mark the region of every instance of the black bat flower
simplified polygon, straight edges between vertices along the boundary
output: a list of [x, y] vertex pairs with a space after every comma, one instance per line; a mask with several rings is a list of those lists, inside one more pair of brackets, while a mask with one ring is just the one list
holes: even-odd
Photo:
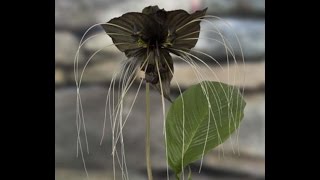
[[[180, 56], [180, 53], [177, 53], [177, 49], [187, 52], [196, 45], [200, 30], [200, 23], [199, 19], [202, 19], [206, 12], [207, 8], [201, 11], [197, 11], [192, 14], [190, 14], [183, 10], [166, 11], [163, 9], [159, 9], [158, 6], [150, 6], [143, 9], [142, 13], [136, 12], [131, 12], [124, 14], [120, 17], [115, 18], [104, 24], [102, 26], [107, 33], [112, 39], [117, 48], [129, 58], [136, 58], [141, 65], [141, 69], [145, 72], [145, 80], [151, 84], [161, 93], [161, 87], [163, 90], [163, 96], [167, 99], [171, 101], [170, 96], [170, 83], [173, 76], [173, 62], [170, 53]], [[191, 40], [185, 41], [178, 37], [189, 38]]]

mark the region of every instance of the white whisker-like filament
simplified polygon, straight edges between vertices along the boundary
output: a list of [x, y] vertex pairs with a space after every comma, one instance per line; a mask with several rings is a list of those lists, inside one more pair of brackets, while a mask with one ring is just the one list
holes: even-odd
[[[128, 114], [127, 114], [122, 126], [119, 128], [121, 128], [120, 131], [123, 131], [121, 130], [125, 127], [124, 126], [128, 119], [134, 105], [138, 94], [140, 90], [143, 80], [144, 79], [141, 79], [139, 84], [138, 89], [136, 93], [133, 101], [130, 107]], [[117, 143], [118, 140], [120, 135], [119, 135], [114, 139], [116, 139], [115, 143]]]
[[185, 37], [189, 36], [193, 34], [199, 33], [203, 30], [199, 31], [201, 30], [198, 30], [193, 32], [180, 36], [179, 36], [174, 40], [180, 40]]
[[177, 28], [176, 31], [177, 32], [178, 32], [182, 29], [191, 24], [195, 22], [197, 22], [201, 20], [201, 18], [205, 17], [203, 16], [196, 18], [193, 20], [187, 23], [182, 26]]
[[[224, 45], [224, 43], [216, 39], [207, 37], [200, 37], [196, 38], [188, 38], [180, 39], [185, 41], [196, 40], [203, 40], [201, 39], [207, 40], [211, 40], [215, 41], [220, 44]], [[230, 53], [233, 57], [234, 58], [235, 58], [234, 51], [232, 48], [226, 47], [226, 48]], [[193, 49], [192, 51], [194, 51]]]
[[[79, 109], [78, 108], [80, 108], [80, 114], [81, 112], [80, 121], [82, 118], [83, 123], [85, 136], [87, 148], [87, 152], [89, 153], [89, 150], [87, 137], [84, 117], [83, 114], [83, 112], [81, 100], [81, 96], [79, 90], [80, 90], [82, 78], [85, 70], [87, 66], [93, 57], [99, 52], [103, 49], [107, 47], [109, 47], [114, 45], [116, 44], [110, 44], [112, 45], [108, 45], [100, 49], [93, 53], [93, 55], [89, 58], [84, 66], [80, 77], [79, 82], [77, 82], [77, 107], [76, 113], [79, 113]], [[77, 128], [78, 134], [78, 139], [80, 135], [80, 127]], [[86, 42], [84, 41], [85, 42], [81, 43], [80, 47]], [[121, 42], [120, 44], [122, 44]], [[92, 39], [92, 36], [91, 37]], [[78, 72], [78, 69], [77, 70]]]
[[95, 55], [104, 49], [111, 46], [122, 44], [129, 44], [127, 43], [117, 43], [115, 44], [110, 44], [103, 47], [93, 53], [87, 61], [86, 64], [85, 64], [80, 76], [80, 78], [78, 88], [80, 88], [82, 79], [83, 77], [84, 72], [89, 63]]
[[[195, 58], [196, 59], [206, 66], [206, 69], [207, 67], [210, 71], [219, 82], [220, 80], [219, 78], [209, 65], [202, 60], [196, 56], [192, 54], [185, 51], [173, 48], [170, 49], [180, 52], [178, 53], [182, 53], [182, 56], [191, 57]], [[221, 89], [222, 88], [225, 95], [227, 98], [227, 95], [223, 88], [223, 87], [220, 82]], [[220, 100], [218, 99], [219, 104], [221, 104]], [[191, 58], [189, 59], [193, 61]]]
[[[112, 45], [108, 45], [101, 48], [92, 54], [90, 58], [89, 58], [84, 66], [82, 71], [80, 77], [79, 81], [77, 85], [77, 104], [77, 108], [81, 108], [77, 110], [77, 113], [79, 113], [79, 110], [81, 115], [79, 117], [80, 122], [82, 118], [82, 122], [84, 129], [85, 137], [87, 149], [88, 154], [89, 153], [89, 149], [87, 137], [86, 130], [85, 121], [83, 113], [83, 109], [81, 100], [81, 96], [79, 91], [80, 89], [83, 76], [84, 73], [87, 66], [94, 56], [103, 49], [107, 47], [109, 47], [114, 45], [116, 44], [110, 44]], [[77, 128], [78, 134], [78, 139], [80, 135], [80, 130], [81, 129]]]
[[[215, 39], [209, 38], [185, 38], [184, 40], [204, 39], [214, 40], [221, 44], [223, 44], [226, 50], [227, 61], [228, 67], [228, 83], [230, 83], [230, 79], [229, 74], [230, 74], [229, 67], [229, 62], [228, 51], [230, 52], [233, 58], [236, 65], [236, 69], [238, 69], [237, 66], [237, 62], [234, 53], [233, 47], [232, 47], [230, 42], [226, 39], [225, 41], [225, 39], [220, 31], [212, 22], [208, 21], [209, 20], [202, 19], [202, 21], [209, 22], [216, 30], [217, 28], [218, 33], [221, 37], [223, 41], [223, 43]], [[231, 134], [231, 129], [230, 124], [231, 126], [231, 122], [234, 118], [232, 113], [231, 115], [232, 116], [230, 119], [230, 112], [228, 109], [229, 129], [229, 133]], [[231, 144], [233, 152], [234, 152], [232, 136], [231, 135], [230, 139]], [[230, 98], [231, 97], [227, 97], [228, 101], [228, 105], [230, 105], [230, 101], [232, 100], [232, 97]], [[235, 75], [233, 78], [233, 84], [235, 84]], [[228, 88], [228, 96], [229, 96], [230, 92], [229, 94], [230, 89]], [[234, 90], [234, 86], [231, 91], [232, 93]], [[234, 126], [236, 127], [236, 122], [234, 122]], [[230, 48], [226, 45], [229, 44], [230, 46]], [[237, 96], [237, 103], [239, 99]], [[238, 141], [238, 135], [237, 137], [237, 143]], [[215, 31], [214, 31], [215, 33], [217, 32]], [[238, 45], [241, 46], [241, 44]], [[227, 108], [230, 109], [229, 107]], [[238, 112], [238, 107], [237, 110]], [[238, 148], [239, 150], [239, 145]], [[239, 133], [239, 130], [238, 131]]]
[[[120, 114], [119, 111], [119, 106], [122, 102], [123, 104], [123, 99], [126, 94], [127, 93], [129, 89], [132, 85], [133, 84], [135, 79], [137, 78], [138, 74], [135, 74], [135, 76], [129, 84], [128, 84], [123, 88], [121, 98], [120, 97], [119, 102], [117, 106], [116, 107], [117, 111], [116, 109], [116, 114], [114, 118], [115, 119], [117, 119], [118, 114]], [[150, 53], [144, 62], [141, 66], [143, 67], [147, 62], [148, 65], [149, 59]], [[118, 135], [115, 142], [115, 145], [113, 147], [113, 151], [118, 140]], [[121, 130], [122, 130], [124, 126], [119, 127], [120, 129]], [[130, 114], [126, 115], [129, 116], [129, 115]], [[127, 120], [127, 117], [126, 118]], [[126, 120], [125, 121], [126, 123]]]
[[[137, 76], [137, 74], [136, 73], [134, 78], [131, 77], [135, 74], [133, 73], [128, 77], [128, 75], [124, 75], [124, 78], [121, 84], [122, 84], [121, 90], [120, 109], [118, 109], [115, 116], [115, 121], [117, 118], [118, 113], [119, 115], [119, 124], [118, 128], [121, 142], [122, 158], [122, 164], [123, 164], [125, 168], [124, 167], [125, 172], [122, 171], [123, 177], [129, 178], [127, 169], [126, 164], [124, 148], [123, 135], [122, 130], [124, 126], [123, 121], [122, 110], [123, 112], [123, 101], [124, 97], [129, 89], [133, 83]], [[144, 64], [148, 62], [149, 55], [143, 62], [142, 66], [143, 68]], [[115, 139], [115, 142], [114, 147], [116, 147], [117, 141], [119, 139]], [[128, 113], [126, 118], [125, 121], [125, 123], [127, 119], [130, 113]], [[135, 98], [136, 98], [138, 91], [139, 93], [140, 87], [137, 92]], [[141, 85], [142, 81], [141, 80], [139, 88]], [[133, 69], [132, 72], [135, 72]], [[132, 67], [136, 67], [135, 65]], [[131, 66], [129, 69], [132, 68]], [[127, 79], [129, 80], [126, 80]], [[133, 104], [132, 105], [133, 107]]]
[[[225, 48], [226, 52], [227, 61], [228, 71], [227, 75], [228, 81], [228, 83], [230, 83], [229, 76], [230, 73], [229, 68], [229, 61], [228, 52], [229, 50], [236, 64], [236, 59], [234, 53], [233, 47], [232, 47], [230, 42], [224, 38], [224, 37], [218, 28], [211, 22], [207, 20], [203, 19], [197, 19], [193, 22], [200, 21], [208, 22], [218, 31], [214, 31], [214, 32], [219, 34], [223, 41], [222, 43], [221, 41], [211, 38], [203, 38], [205, 39], [214, 40], [221, 44], [223, 44]], [[201, 38], [186, 38], [184, 39], [181, 40], [194, 40], [203, 39]], [[234, 118], [232, 117], [227, 119], [229, 119], [229, 132], [231, 135], [231, 129], [230, 125], [231, 121], [230, 119]], [[234, 152], [232, 137], [230, 137], [230, 140], [233, 152]], [[227, 97], [228, 101], [228, 105], [230, 105], [231, 98]], [[228, 44], [230, 44], [231, 49], [230, 50], [227, 44], [226, 44], [226, 40]], [[233, 81], [235, 84], [235, 77], [234, 75]], [[228, 87], [228, 95], [229, 97], [229, 92], [230, 90]], [[229, 113], [230, 111], [228, 110], [228, 117], [230, 117]], [[220, 120], [220, 125], [222, 125], [221, 122]], [[233, 88], [232, 91], [233, 93]], [[237, 100], [238, 102], [238, 97]], [[229, 109], [231, 108], [227, 108]], [[239, 149], [239, 146], [238, 147]]]
[[219, 67], [224, 71], [225, 71], [222, 65], [214, 58], [210, 55], [201, 51], [197, 50], [193, 50], [195, 49], [191, 50], [191, 51], [199, 53], [204, 55], [208, 57], [214, 61], [214, 62], [218, 64]]
[[[197, 78], [200, 83], [202, 91], [204, 94], [207, 100], [208, 105], [209, 107], [207, 108], [211, 108], [209, 99], [207, 89], [207, 85], [204, 83], [202, 82], [203, 76], [199, 70], [198, 71], [196, 63], [193, 62], [191, 58], [187, 56], [183, 56], [181, 57], [179, 55], [178, 58], [188, 63], [192, 68]], [[218, 128], [216, 128], [218, 136], [219, 141], [222, 142]], [[215, 116], [213, 114], [213, 118], [216, 126], [217, 127]], [[215, 99], [217, 100], [215, 94], [213, 94]], [[207, 133], [208, 133], [209, 129], [207, 129]], [[187, 58], [186, 59], [182, 58], [183, 57]], [[218, 107], [220, 107], [219, 104], [218, 105], [217, 103]], [[209, 122], [210, 124], [210, 120], [209, 118]], [[203, 156], [202, 154], [202, 158], [203, 160]], [[203, 83], [205, 86], [204, 88]], [[205, 150], [205, 145], [204, 148]], [[201, 171], [201, 166], [200, 169]], [[209, 126], [207, 127], [209, 128]], [[190, 60], [187, 60], [188, 59]], [[215, 90], [215, 87], [214, 88]], [[205, 142], [206, 144], [206, 141]], [[201, 164], [202, 166], [202, 163]]]
[[[229, 49], [227, 45], [224, 37], [221, 32], [211, 21], [204, 19], [202, 20], [211, 24], [214, 28], [218, 30], [218, 34], [219, 34], [223, 41], [223, 44], [225, 48], [227, 61], [227, 78], [228, 83], [230, 83], [230, 65], [228, 53], [228, 49]], [[230, 119], [230, 103], [232, 99], [230, 99], [230, 97], [227, 97], [228, 111], [229, 130], [230, 135], [231, 133], [231, 128], [230, 126], [232, 116]], [[236, 59], [234, 53], [233, 48], [231, 45], [232, 52], [230, 49], [230, 51], [232, 54], [234, 60], [236, 63]], [[232, 137], [233, 136], [230, 136], [230, 140], [233, 153], [234, 151]], [[230, 95], [230, 90], [228, 87], [228, 96]], [[235, 81], [235, 76], [234, 78], [234, 83]], [[233, 91], [234, 87], [233, 89], [232, 87], [232, 93]]]
[[[74, 63], [74, 73], [76, 86], [79, 87], [78, 84], [78, 66], [79, 62], [78, 57], [79, 59], [79, 53], [80, 49], [82, 46], [87, 40], [86, 39], [83, 43], [83, 40], [87, 33], [92, 29], [97, 26], [103, 25], [106, 24], [110, 25], [117, 26], [120, 28], [123, 28], [123, 27], [110, 23], [99, 23], [95, 24], [88, 28], [83, 35], [80, 40], [78, 48], [75, 56]], [[129, 30], [125, 28], [124, 28], [124, 29]], [[92, 36], [91, 38], [93, 38]]]
[[[164, 95], [162, 83], [159, 67], [159, 63], [158, 61], [154, 61], [156, 62], [156, 67], [158, 74], [159, 81], [160, 87], [161, 99], [162, 107], [163, 123], [163, 132], [165, 139], [165, 143], [166, 141], [166, 129], [165, 131], [166, 125], [166, 118], [165, 120], [166, 116], [165, 106], [164, 99]], [[160, 56], [159, 59], [161, 58]]]
[[[115, 83], [113, 83], [112, 86], [113, 91], [112, 92], [113, 101], [112, 105], [113, 104], [111, 109], [110, 110], [110, 118], [114, 120], [112, 128], [113, 130], [114, 131], [117, 124], [116, 123], [117, 116], [116, 116], [115, 117], [115, 111], [113, 111], [117, 108], [118, 110], [120, 107], [121, 100], [119, 103], [118, 101], [118, 103], [115, 107], [114, 104], [114, 89]], [[121, 78], [123, 74], [123, 73], [121, 70], [120, 81], [119, 83], [121, 83]], [[129, 62], [129, 66], [133, 65], [132, 64], [132, 61], [126, 61]], [[128, 68], [124, 74], [128, 73], [129, 69], [128, 71]], [[122, 69], [124, 69], [125, 68], [127, 63], [126, 63]], [[118, 94], [120, 93], [119, 91]], [[117, 112], [116, 114], [117, 115]]]
[[[123, 101], [125, 96], [130, 88], [133, 84], [138, 75], [139, 74], [135, 73], [137, 69], [136, 69], [138, 61], [130, 59], [129, 63], [129, 66], [124, 65], [123, 67], [126, 68], [124, 74], [122, 71], [120, 78], [119, 85], [122, 85], [118, 87], [119, 91], [118, 92], [119, 96], [118, 101], [115, 106], [113, 99], [112, 108], [110, 108], [110, 103], [111, 99], [109, 93], [108, 100], [106, 100], [110, 102], [105, 104], [109, 104], [110, 120], [112, 127], [112, 148], [113, 166], [114, 178], [115, 176], [115, 167], [114, 163], [115, 163], [114, 159], [115, 153], [117, 153], [116, 149], [118, 140], [120, 139], [121, 151], [121, 160], [119, 166], [123, 167], [121, 170], [123, 179], [129, 179], [128, 171], [126, 164], [124, 146], [123, 135], [122, 131], [127, 120], [133, 107], [134, 103], [136, 99], [142, 83], [141, 81], [133, 102], [128, 113], [125, 118], [122, 116], [123, 112]], [[148, 59], [150, 55], [142, 62], [142, 68], [147, 62], [148, 64]], [[114, 92], [115, 83], [113, 83], [112, 88], [112, 97], [116, 96]]]
[[[242, 71], [244, 75], [243, 76], [243, 86], [245, 83], [245, 69], [246, 71], [244, 56], [241, 44], [237, 34], [233, 30], [232, 26], [225, 20], [217, 16], [210, 15], [206, 15], [203, 17], [208, 18], [214, 18], [220, 20], [229, 27], [232, 31], [232, 32], [236, 39], [241, 53], [241, 57], [243, 65], [243, 67]], [[236, 131], [237, 137], [237, 143], [239, 144], [239, 139], [240, 125], [241, 125], [240, 123]], [[241, 87], [241, 94], [244, 95], [244, 87], [245, 86]], [[240, 155], [239, 145], [238, 146], [238, 154]], [[238, 107], [236, 113], [237, 115], [238, 113]], [[238, 106], [238, 99], [237, 101], [237, 108]], [[242, 102], [243, 104], [242, 100], [240, 106], [242, 106]]]
[[[224, 45], [226, 52], [228, 68], [228, 82], [230, 82], [229, 77], [230, 72], [229, 71], [229, 61], [228, 52], [229, 48], [226, 44], [225, 39], [219, 29], [211, 22], [207, 20], [199, 18], [189, 22], [188, 24], [194, 22], [200, 21], [204, 21], [209, 22], [216, 30], [217, 28], [218, 33], [222, 39], [223, 41], [223, 43], [215, 39], [210, 38], [210, 39], [215, 40], [220, 43]], [[181, 40], [188, 40], [201, 39], [199, 38], [186, 38], [184, 39]], [[235, 59], [234, 54], [234, 52], [232, 46], [231, 45], [232, 50], [229, 51], [233, 54], [234, 59]], [[228, 101], [228, 105], [230, 105], [230, 101], [232, 100], [228, 100], [231, 98], [227, 97]], [[231, 142], [233, 151], [234, 151], [232, 140], [232, 136], [230, 142]], [[229, 97], [229, 91], [230, 91], [228, 87], [228, 95]], [[230, 118], [227, 119], [229, 119], [229, 124], [231, 123]], [[230, 127], [229, 125], [229, 132], [231, 128]], [[228, 112], [228, 116], [229, 118], [229, 110]], [[235, 76], [234, 78], [234, 83], [235, 81]], [[233, 93], [233, 88], [232, 91]], [[236, 63], [236, 60], [235, 61]], [[221, 123], [220, 124], [221, 126]]]
[[[174, 80], [178, 88], [182, 102], [182, 109], [183, 125], [183, 138], [182, 143], [183, 141], [182, 148], [182, 153], [181, 157], [182, 161], [181, 163], [182, 165], [183, 166], [183, 159], [184, 149], [185, 143], [184, 145], [185, 139], [185, 133], [184, 135], [185, 127], [185, 112], [184, 99], [182, 95], [182, 91], [179, 84], [177, 80]], [[167, 146], [167, 140], [165, 135], [165, 144], [166, 160], [166, 166], [167, 176], [167, 180], [169, 180], [169, 172], [168, 163]], [[172, 76], [174, 75], [174, 74], [168, 63], [166, 58], [164, 56], [165, 62]], [[184, 168], [182, 167], [182, 169]]]
[[[91, 39], [95, 37], [101, 36], [103, 34], [97, 34], [93, 35], [85, 40], [84, 39], [84, 38], [89, 31], [96, 26], [105, 24], [114, 25], [111, 23], [98, 23], [88, 28], [81, 38], [78, 48], [75, 55], [73, 67], [74, 71], [74, 77], [76, 85], [76, 119], [77, 139], [77, 158], [80, 150], [81, 155], [84, 167], [87, 177], [88, 179], [89, 177], [84, 158], [81, 141], [80, 137], [81, 127], [81, 123], [83, 127], [87, 151], [89, 154], [89, 148], [86, 130], [84, 114], [83, 113], [83, 108], [81, 100], [80, 90], [83, 74], [87, 66], [91, 60], [97, 53], [103, 49], [103, 48], [99, 50], [94, 53], [87, 61], [83, 69], [79, 80], [79, 53], [82, 46]], [[113, 33], [114, 36], [115, 35], [120, 35], [126, 36], [125, 34]], [[109, 46], [112, 46], [110, 45], [106, 46], [105, 48]], [[117, 44], [112, 44], [112, 45], [116, 45]]]

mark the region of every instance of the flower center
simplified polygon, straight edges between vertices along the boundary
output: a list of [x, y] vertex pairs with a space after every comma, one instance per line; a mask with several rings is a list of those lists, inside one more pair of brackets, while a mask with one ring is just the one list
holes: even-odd
[[150, 36], [140, 33], [134, 33], [132, 36], [136, 38], [136, 43], [138, 43], [139, 47], [145, 48], [149, 48], [149, 50], [153, 50], [159, 48], [163, 48], [170, 47], [174, 44], [173, 43], [177, 36], [176, 36], [175, 32], [172, 32], [166, 28], [167, 32], [161, 31], [161, 29], [160, 29], [155, 33]]

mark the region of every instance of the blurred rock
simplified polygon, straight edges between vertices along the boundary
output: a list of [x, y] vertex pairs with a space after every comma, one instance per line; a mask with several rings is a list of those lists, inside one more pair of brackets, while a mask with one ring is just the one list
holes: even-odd
[[245, 108], [244, 118], [240, 126], [240, 131], [233, 134], [231, 138], [206, 155], [203, 164], [210, 167], [219, 167], [239, 172], [249, 172], [255, 176], [264, 176], [265, 172], [265, 98], [264, 94], [255, 94], [253, 95], [245, 96], [245, 100], [247, 104]]
[[[205, 80], [216, 81], [222, 82], [252, 90], [257, 89], [264, 87], [265, 83], [265, 61], [253, 63], [247, 63], [245, 66], [245, 70], [242, 63], [236, 64], [231, 64], [229, 68], [229, 78], [228, 75], [228, 66], [225, 65], [221, 67], [217, 66], [210, 65], [211, 71], [204, 65], [198, 62], [198, 69], [201, 73]], [[113, 74], [120, 70], [120, 61], [126, 58], [117, 55], [114, 57], [102, 54], [99, 56], [95, 57], [86, 69], [83, 75], [82, 83], [103, 83], [110, 82], [112, 78]], [[181, 88], [185, 89], [190, 86], [199, 82], [198, 78], [196, 76], [192, 67], [186, 63], [181, 63], [178, 58], [174, 66], [174, 74], [173, 78], [171, 82], [171, 87], [176, 90], [178, 89], [177, 82]], [[67, 76], [68, 83], [74, 83], [74, 76], [73, 71], [68, 71]], [[140, 71], [135, 83], [138, 84], [140, 80], [140, 77], [144, 77], [143, 73], [144, 72]], [[79, 73], [81, 73], [83, 67], [79, 68]]]
[[124, 54], [120, 51], [119, 51], [115, 45], [112, 45], [113, 43], [110, 37], [103, 31], [100, 31], [96, 33], [97, 35], [89, 40], [83, 45], [83, 49], [90, 54], [98, 50], [100, 50], [100, 52], [103, 52], [106, 56], [111, 55], [117, 55]]
[[260, 178], [265, 176], [265, 159], [263, 158], [260, 159], [258, 158], [255, 159], [251, 158], [242, 157], [242, 155], [238, 156], [221, 156], [213, 155], [209, 153], [204, 159], [203, 164], [204, 167], [218, 167], [226, 171], [242, 173], [240, 172], [246, 172], [247, 174], [257, 178], [257, 180], [259, 176]]
[[257, 14], [264, 14], [265, 9], [264, 0], [217, 0], [207, 1], [195, 0], [187, 2], [185, 0], [165, 1], [150, 0], [146, 1], [114, 0], [80, 0], [82, 1], [74, 0], [55, 0], [55, 22], [56, 28], [83, 32], [92, 25], [97, 23], [104, 22], [128, 12], [141, 12], [144, 7], [151, 5], [156, 5], [166, 10], [183, 9], [191, 13], [196, 10], [201, 8], [208, 7], [208, 13], [216, 15], [241, 14], [252, 14], [253, 16]]
[[265, 156], [265, 100], [265, 95], [261, 94], [258, 96], [253, 94], [253, 95], [244, 96], [247, 103], [245, 110], [245, 116], [242, 123], [240, 127], [239, 140], [240, 151], [241, 156], [252, 156], [252, 157], [256, 156], [261, 158]]
[[[79, 180], [87, 178], [84, 170], [74, 170], [70, 169], [56, 168], [55, 173], [55, 179], [60, 180]], [[113, 173], [111, 168], [109, 171], [101, 170], [92, 170], [88, 172], [89, 174], [90, 180], [113, 180]], [[147, 180], [147, 179], [144, 175], [134, 171], [132, 173], [132, 171], [128, 173], [130, 178], [130, 179], [135, 180]], [[121, 179], [121, 176], [119, 176], [114, 179]]]
[[242, 15], [252, 15], [250, 16], [264, 15], [265, 11], [265, 0], [206, 0], [208, 1], [204, 1], [204, 5], [208, 7], [208, 12], [209, 14], [218, 15], [235, 15], [233, 14]]
[[92, 14], [93, 9], [93, 5], [96, 1], [80, 0], [56, 0], [55, 3], [55, 25], [56, 29], [70, 30], [72, 31], [76, 30], [83, 29], [90, 27], [95, 20], [95, 16], [93, 12]]
[[[107, 87], [103, 88], [98, 86], [93, 87], [83, 87], [81, 90], [82, 101], [90, 150], [90, 155], [85, 154], [86, 163], [89, 168], [104, 168], [111, 170], [112, 166], [111, 149], [111, 130], [107, 119], [106, 134], [102, 147], [99, 146], [103, 122], [105, 102]], [[55, 124], [56, 130], [56, 136], [55, 140], [56, 146], [56, 167], [82, 168], [82, 163], [80, 158], [76, 159], [76, 139], [75, 110], [75, 89], [69, 88], [56, 90], [56, 120]], [[260, 165], [256, 167], [253, 165], [248, 168], [239, 168], [239, 171], [244, 171], [249, 174], [255, 174], [262, 171], [255, 169], [261, 167], [261, 163], [264, 162], [264, 153], [262, 150], [264, 147], [264, 94], [257, 94], [250, 97], [246, 97], [247, 104], [245, 118], [241, 126], [239, 139], [241, 158], [248, 159], [259, 157], [263, 161], [257, 161]], [[144, 89], [142, 87], [134, 105], [130, 116], [123, 131], [126, 152], [127, 168], [133, 171], [145, 171], [145, 165], [144, 143], [145, 133], [145, 98]], [[166, 168], [163, 132], [163, 122], [161, 100], [159, 93], [151, 89], [151, 97], [150, 101], [153, 102], [151, 106], [152, 117], [151, 138], [151, 147], [153, 166], [154, 170], [165, 170]], [[129, 112], [130, 106], [134, 98], [137, 87], [133, 87], [128, 93], [126, 100], [125, 98], [124, 117]], [[218, 158], [216, 151], [209, 154], [205, 159], [204, 168], [212, 167], [210, 163]], [[224, 146], [224, 153], [233, 155], [231, 146], [226, 142]], [[230, 167], [222, 160], [214, 164], [215, 168], [222, 167], [220, 168]], [[83, 135], [82, 142], [85, 150], [85, 143]], [[166, 101], [166, 109], [170, 104]], [[236, 153], [234, 156], [236, 161], [238, 161]], [[250, 161], [251, 165], [256, 162]], [[246, 166], [245, 163], [240, 166]]]
[[157, 5], [161, 9], [163, 8], [168, 11], [171, 10], [179, 9], [183, 9], [189, 12], [192, 12], [191, 6], [191, 2], [186, 4], [185, 0], [165, 1], [152, 0], [144, 1], [135, 1], [127, 0], [122, 3], [116, 4], [115, 4], [111, 6], [106, 6], [109, 8], [101, 8], [96, 11], [97, 22], [106, 22], [113, 18], [120, 16], [125, 13], [130, 12], [140, 12], [144, 9], [142, 8], [152, 5]]
[[[245, 70], [242, 62], [237, 65], [231, 64], [229, 68], [229, 80], [228, 77], [228, 68], [226, 65], [222, 66], [224, 69], [218, 66], [210, 66], [212, 70], [210, 70], [204, 65], [199, 62], [199, 70], [206, 80], [223, 82], [240, 87], [244, 87], [250, 89], [255, 89], [261, 87], [259, 86], [264, 86], [265, 82], [265, 63], [263, 60], [262, 62], [252, 63], [247, 63], [245, 66]], [[180, 87], [184, 89], [190, 86], [199, 82], [196, 76], [192, 67], [186, 63], [176, 63], [174, 67], [175, 69], [173, 78], [170, 85], [174, 88], [177, 88], [177, 81]]]
[[66, 80], [65, 77], [64, 72], [63, 70], [59, 68], [55, 68], [55, 85], [62, 85], [64, 84]]
[[[120, 65], [119, 61], [121, 60], [111, 58], [106, 56], [105, 58], [98, 56], [96, 60], [94, 57], [85, 70], [82, 77], [82, 83], [108, 83], [111, 81], [113, 74], [120, 70]], [[68, 82], [74, 83], [74, 75], [73, 71], [68, 71]], [[79, 69], [79, 79], [82, 72], [83, 67], [82, 67], [80, 68]]]
[[55, 25], [57, 29], [69, 30], [77, 32], [85, 32], [86, 29], [93, 25], [97, 23], [106, 22], [115, 17], [120, 16], [125, 13], [130, 12], [141, 12], [144, 7], [152, 5], [157, 5], [161, 8], [164, 8], [168, 10], [180, 8], [186, 9], [190, 9], [190, 4], [185, 2], [184, 0], [168, 1], [159, 1], [155, 0], [141, 1], [119, 0], [80, 0], [55, 0]]
[[[201, 29], [200, 38], [196, 46], [196, 49], [203, 51], [211, 55], [219, 61], [226, 61], [220, 57], [226, 57], [226, 51], [224, 47], [222, 38], [219, 34], [211, 31], [220, 30], [221, 34], [223, 35], [227, 45], [233, 48], [236, 59], [241, 58], [241, 52], [236, 38], [234, 34], [235, 32], [238, 37], [241, 44], [244, 55], [245, 60], [254, 60], [263, 58], [265, 54], [265, 23], [263, 20], [247, 19], [243, 19], [223, 18], [225, 22], [211, 18], [210, 22], [212, 22], [211, 24], [206, 21], [201, 24]], [[229, 58], [232, 59], [230, 52], [229, 54]], [[226, 21], [231, 27], [225, 24]], [[211, 40], [215, 38], [217, 40]], [[220, 41], [221, 43], [217, 42]]]
[[[253, 177], [246, 174], [242, 174], [237, 172], [223, 171], [219, 171], [219, 169], [214, 169], [207, 173], [206, 170], [202, 170], [201, 173], [198, 173], [198, 169], [192, 169], [192, 179], [199, 180], [213, 180], [211, 179], [218, 180], [263, 180], [265, 177]], [[70, 169], [56, 168], [55, 173], [55, 179], [60, 180], [79, 180], [86, 179], [86, 176], [84, 170], [76, 170]], [[113, 175], [111, 171], [101, 170], [90, 170], [89, 173], [90, 180], [114, 180]], [[130, 180], [147, 180], [146, 172], [141, 172], [132, 171], [128, 173]], [[160, 174], [154, 170], [153, 173], [153, 180], [167, 180], [165, 171]], [[174, 175], [170, 175], [170, 179], [175, 179]], [[119, 180], [123, 177], [119, 176], [114, 179]], [[185, 180], [188, 176], [186, 171]]]
[[[79, 159], [76, 155], [77, 149], [76, 139], [77, 141], [76, 120], [76, 88], [68, 88], [66, 89], [57, 89], [55, 95], [55, 159], [56, 167], [69, 168], [83, 168], [80, 152], [79, 153]], [[102, 130], [101, 126], [103, 122], [104, 102], [103, 97], [105, 97], [105, 91], [101, 88], [90, 88], [82, 95], [82, 100], [85, 110], [84, 114], [86, 119], [86, 125], [88, 133], [88, 140], [90, 147], [90, 155], [88, 155], [86, 151], [84, 138], [82, 136], [82, 142], [87, 163], [89, 169], [96, 167], [105, 167], [106, 162], [110, 163], [111, 159], [110, 153], [105, 151], [106, 148], [99, 146], [100, 135]], [[83, 135], [83, 128], [82, 130], [81, 129]]]
[[[80, 40], [77, 39], [72, 33], [65, 31], [56, 31], [55, 34], [55, 63], [59, 65], [68, 66], [73, 66], [75, 56]], [[79, 63], [82, 63], [83, 61], [82, 51], [80, 51], [79, 56]]]

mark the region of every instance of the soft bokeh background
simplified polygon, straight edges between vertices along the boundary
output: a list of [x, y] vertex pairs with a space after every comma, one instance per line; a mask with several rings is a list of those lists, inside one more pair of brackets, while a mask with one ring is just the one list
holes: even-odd
[[[193, 179], [197, 180], [224, 179], [232, 180], [257, 179], [265, 179], [265, 76], [264, 72], [265, 64], [265, 0], [164, 0], [160, 1], [148, 0], [131, 1], [127, 0], [56, 0], [55, 43], [55, 66], [56, 102], [55, 109], [56, 113], [55, 122], [56, 133], [55, 138], [55, 152], [56, 180], [71, 180], [86, 179], [81, 159], [76, 157], [75, 93], [76, 93], [73, 74], [73, 59], [80, 39], [85, 30], [94, 24], [108, 21], [112, 18], [131, 11], [141, 11], [145, 6], [156, 5], [166, 10], [183, 9], [189, 12], [208, 7], [208, 14], [220, 16], [233, 26], [242, 44], [246, 61], [246, 82], [242, 85], [246, 88], [245, 97], [247, 103], [244, 120], [241, 125], [239, 143], [240, 156], [232, 150], [230, 143], [226, 142], [224, 146], [224, 157], [218, 149], [211, 152], [205, 157], [201, 174], [196, 173], [200, 162], [195, 163], [192, 167], [193, 171]], [[105, 140], [102, 146], [99, 145], [104, 114], [104, 108], [106, 93], [112, 74], [118, 67], [117, 62], [124, 57], [116, 48], [108, 48], [97, 54], [87, 68], [83, 81], [81, 92], [85, 114], [90, 151], [90, 155], [85, 155], [91, 180], [112, 179], [112, 167], [110, 130], [107, 126]], [[145, 123], [144, 104], [144, 88], [142, 88], [129, 120], [124, 130], [125, 136], [126, 156], [130, 179], [135, 180], [147, 179], [146, 174], [144, 148]], [[152, 142], [151, 146], [154, 175], [155, 180], [165, 179], [166, 168], [165, 163], [165, 154], [162, 133], [162, 116], [159, 92], [151, 91], [151, 102], [156, 102], [151, 105], [152, 119]], [[80, 53], [80, 67], [82, 67], [93, 52], [112, 41], [106, 36], [92, 39], [84, 46]], [[194, 83], [196, 79], [192, 72], [191, 68], [182, 63], [175, 63], [175, 79], [179, 82], [183, 89]], [[196, 48], [209, 53], [223, 62], [225, 58], [224, 51], [217, 44], [203, 40], [199, 41]], [[220, 71], [212, 62], [208, 61], [209, 65], [215, 70], [221, 79], [225, 79], [226, 74]], [[137, 87], [133, 87], [126, 100], [130, 103]], [[178, 92], [176, 86], [172, 83], [173, 97]], [[96, 27], [91, 33], [99, 33], [103, 29]], [[222, 28], [223, 33], [228, 34], [230, 30]], [[217, 27], [222, 27], [220, 22], [216, 20]], [[236, 49], [235, 54], [240, 55], [240, 51]]]

